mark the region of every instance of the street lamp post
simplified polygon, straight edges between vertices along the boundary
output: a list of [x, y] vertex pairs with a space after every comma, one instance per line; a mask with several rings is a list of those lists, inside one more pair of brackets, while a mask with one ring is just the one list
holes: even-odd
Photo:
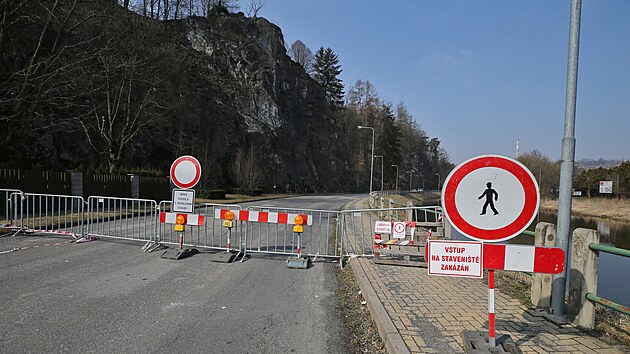
[[410, 182], [409, 191], [413, 190], [412, 189], [413, 172], [414, 171], [410, 171]]
[[397, 193], [398, 190], [398, 165], [391, 165], [392, 167], [396, 167], [396, 176], [395, 189]]
[[383, 193], [384, 188], [383, 179], [384, 172], [383, 169], [383, 156], [376, 155], [375, 158], [380, 158], [381, 160], [381, 196]]
[[372, 140], [371, 159], [371, 163], [370, 182], [370, 194], [372, 191], [373, 170], [374, 154], [374, 147], [375, 131], [373, 127], [363, 126], [359, 125], [361, 126], [358, 126], [358, 129], [371, 129], [372, 131]]
[[438, 191], [440, 190], [441, 178], [439, 174], [436, 174], [437, 177], [438, 175]]

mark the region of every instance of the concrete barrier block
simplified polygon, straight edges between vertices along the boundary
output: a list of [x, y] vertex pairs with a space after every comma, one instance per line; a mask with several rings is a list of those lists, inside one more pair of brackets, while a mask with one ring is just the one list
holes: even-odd
[[[551, 305], [551, 297], [553, 276], [550, 274], [535, 273], [532, 276], [531, 297], [532, 304], [540, 308], [549, 308]], [[556, 228], [554, 224], [541, 222], [536, 227], [534, 245], [537, 246], [550, 247], [554, 247], [556, 243]]]
[[600, 237], [599, 233], [594, 230], [580, 228], [573, 231], [571, 254], [570, 277], [567, 311], [568, 318], [573, 324], [584, 328], [593, 329], [595, 320], [595, 304], [586, 299], [586, 293], [597, 294], [598, 268], [598, 252], [593, 251], [588, 247], [592, 243], [599, 243]]

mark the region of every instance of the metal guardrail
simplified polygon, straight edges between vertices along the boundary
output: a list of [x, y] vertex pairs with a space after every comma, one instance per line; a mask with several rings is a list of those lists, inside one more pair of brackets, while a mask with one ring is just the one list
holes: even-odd
[[625, 257], [630, 257], [630, 250], [615, 247], [611, 246], [602, 245], [602, 244], [591, 243], [589, 246], [590, 249], [594, 251], [600, 251], [606, 253], [617, 255]]
[[[598, 296], [592, 293], [587, 293], [586, 296], [587, 300], [597, 303], [621, 313], [626, 315], [630, 315], [630, 308]], [[608, 246], [596, 243], [589, 244], [589, 249], [594, 251], [607, 253], [624, 257], [630, 257], [630, 250], [620, 248], [611, 246]]]
[[626, 315], [630, 315], [630, 308], [603, 298], [591, 293], [587, 293], [586, 295], [586, 299], [592, 302], [594, 302], [602, 305], [609, 308]]

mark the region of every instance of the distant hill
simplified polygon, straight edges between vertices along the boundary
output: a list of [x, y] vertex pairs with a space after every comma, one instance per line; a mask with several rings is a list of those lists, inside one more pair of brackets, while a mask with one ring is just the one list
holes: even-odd
[[588, 159], [581, 159], [575, 162], [576, 165], [584, 169], [607, 168], [615, 167], [619, 165], [626, 160], [622, 160], [612, 159], [608, 160], [600, 158], [596, 160]]

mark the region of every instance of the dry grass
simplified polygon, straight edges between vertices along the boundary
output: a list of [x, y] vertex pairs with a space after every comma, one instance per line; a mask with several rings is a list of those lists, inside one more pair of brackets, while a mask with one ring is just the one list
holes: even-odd
[[412, 202], [415, 205], [419, 205], [425, 202], [432, 200], [439, 200], [440, 196], [438, 193], [430, 192], [425, 192], [421, 193], [413, 193], [398, 195], [388, 195], [384, 197], [386, 201], [391, 199], [393, 202], [400, 205], [396, 205], [397, 208], [401, 205], [406, 205], [408, 202]]
[[367, 307], [364, 303], [364, 298], [360, 291], [360, 289], [349, 263], [342, 271], [339, 267], [335, 267], [335, 271], [338, 284], [336, 292], [339, 303], [341, 313], [348, 336], [345, 351], [347, 353], [363, 353], [386, 354], [387, 351]]
[[[572, 203], [572, 214], [576, 216], [591, 217], [602, 218], [626, 222], [630, 222], [630, 200], [624, 199], [594, 198], [573, 198]], [[546, 211], [557, 212], [558, 206], [558, 200], [545, 200], [541, 202], [540, 209]]]

